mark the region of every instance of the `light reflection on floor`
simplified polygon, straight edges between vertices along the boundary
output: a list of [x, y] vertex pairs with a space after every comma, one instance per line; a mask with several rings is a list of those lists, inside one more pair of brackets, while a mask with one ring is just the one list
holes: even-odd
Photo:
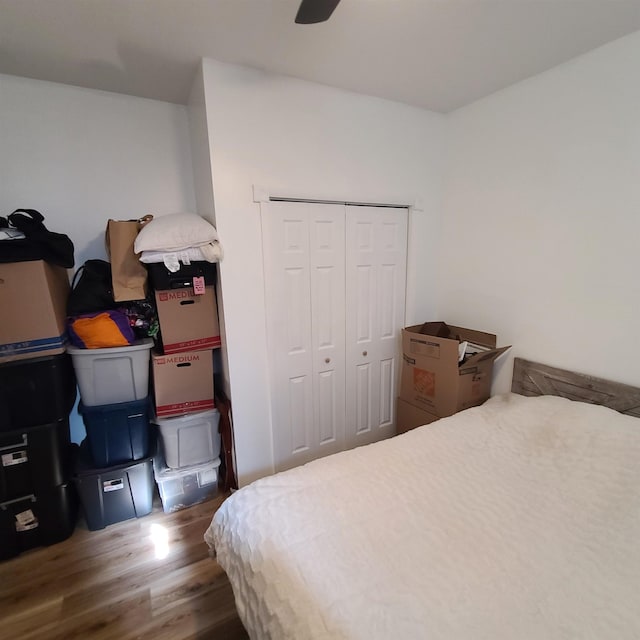
[[169, 554], [169, 537], [168, 530], [163, 526], [153, 522], [150, 527], [150, 538], [154, 546], [156, 559], [165, 559]]

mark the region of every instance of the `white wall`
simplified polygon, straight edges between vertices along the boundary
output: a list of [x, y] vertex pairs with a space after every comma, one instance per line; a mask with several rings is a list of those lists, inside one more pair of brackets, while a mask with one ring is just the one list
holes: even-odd
[[189, 129], [193, 171], [193, 178], [197, 211], [203, 217], [215, 225], [215, 208], [211, 168], [211, 156], [209, 144], [208, 126], [204, 90], [204, 82], [202, 66], [200, 66], [193, 81], [189, 98], [188, 111]]
[[460, 110], [450, 117], [451, 142], [445, 191], [440, 262], [439, 313], [447, 322], [497, 333], [500, 344], [514, 344], [510, 357], [499, 365], [494, 392], [508, 390], [514, 355], [636, 385], [640, 384], [637, 342], [640, 313], [640, 94], [640, 33], [636, 33]]
[[[45, 217], [45, 224], [50, 230], [66, 234], [74, 241], [76, 268], [89, 258], [105, 258], [104, 231], [108, 218], [131, 219], [148, 213], [163, 214], [181, 211], [195, 211], [195, 202], [186, 107], [133, 97], [4, 75], [0, 75], [0, 215], [6, 215], [20, 207], [38, 209]], [[70, 418], [73, 441], [80, 441], [85, 431], [75, 409]]]
[[[196, 211], [216, 227], [215, 206], [213, 187], [213, 178], [211, 168], [211, 153], [209, 143], [209, 128], [205, 98], [203, 69], [201, 64], [194, 78], [190, 93], [188, 108], [190, 138], [196, 205]], [[226, 340], [222, 340], [221, 349], [214, 351], [214, 374], [221, 373], [225, 385], [224, 392], [230, 396], [228, 357], [226, 346]], [[224, 303], [220, 286], [217, 290], [217, 300], [220, 331], [221, 337], [226, 335]], [[216, 374], [216, 379], [219, 383], [220, 379]]]
[[104, 258], [104, 230], [108, 218], [129, 219], [151, 212], [159, 214], [195, 209], [195, 202], [186, 107], [145, 99], [4, 75], [0, 75], [0, 216], [21, 207], [38, 209], [45, 217], [45, 224], [50, 230], [68, 234], [75, 244], [77, 267], [88, 258]]
[[440, 213], [440, 182], [445, 131], [444, 117], [411, 107], [205, 59], [203, 64], [205, 95], [217, 226], [226, 253], [220, 269], [225, 311], [226, 343], [234, 417], [239, 480], [241, 485], [273, 471], [264, 304], [260, 209], [253, 200], [252, 185], [264, 186], [271, 194], [360, 201], [393, 202], [420, 201], [423, 211], [412, 215], [408, 294], [408, 322], [433, 316], [435, 291], [434, 261]]

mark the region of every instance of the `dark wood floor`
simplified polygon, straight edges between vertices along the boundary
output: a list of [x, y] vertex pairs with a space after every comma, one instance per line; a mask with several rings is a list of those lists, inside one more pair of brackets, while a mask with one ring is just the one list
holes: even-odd
[[[74, 639], [109, 640], [147, 639], [152, 640], [180, 640], [195, 639], [244, 640], [248, 638], [237, 615], [231, 588], [225, 574], [216, 562], [209, 557], [203, 534], [224, 496], [172, 514], [164, 514], [158, 505], [150, 516], [113, 525], [101, 531], [89, 532], [81, 520], [72, 537], [59, 544], [30, 551], [14, 559], [0, 563], [0, 637], [15, 640], [70, 640]], [[152, 533], [166, 535], [167, 545], [153, 543]]]

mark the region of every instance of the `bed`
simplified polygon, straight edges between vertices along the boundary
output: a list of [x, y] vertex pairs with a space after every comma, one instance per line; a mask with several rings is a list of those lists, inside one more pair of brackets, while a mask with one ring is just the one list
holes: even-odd
[[382, 442], [340, 453], [256, 482], [232, 495], [217, 511], [205, 537], [232, 584], [239, 615], [252, 640], [389, 639], [497, 640], [640, 639], [640, 389], [516, 359], [511, 393], [494, 397], [482, 405]]

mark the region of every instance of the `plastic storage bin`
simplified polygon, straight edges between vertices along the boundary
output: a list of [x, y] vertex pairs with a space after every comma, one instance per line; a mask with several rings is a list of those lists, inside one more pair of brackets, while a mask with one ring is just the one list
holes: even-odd
[[87, 407], [81, 402], [78, 408], [86, 428], [88, 444], [94, 467], [106, 467], [142, 459], [149, 455], [149, 398], [135, 401], [108, 405]]
[[0, 502], [31, 494], [40, 494], [67, 481], [71, 476], [71, 446], [68, 418], [46, 425], [8, 432], [0, 432]]
[[97, 349], [83, 349], [71, 346], [67, 349], [72, 358], [82, 402], [86, 406], [96, 406], [140, 400], [146, 397], [149, 391], [149, 373], [150, 351], [153, 345], [153, 339], [145, 339], [128, 346]]
[[76, 381], [71, 357], [66, 353], [56, 355], [16, 361], [0, 364], [0, 432], [51, 423], [68, 417], [76, 399]]
[[154, 474], [162, 502], [164, 512], [168, 513], [180, 510], [207, 500], [216, 496], [218, 491], [218, 471], [220, 464], [220, 458], [205, 464], [183, 469], [173, 470], [162, 466], [162, 458], [158, 456], [154, 461]]
[[92, 468], [87, 459], [88, 455], [83, 442], [74, 478], [77, 488], [88, 528], [92, 531], [102, 529], [109, 525], [136, 517], [148, 515], [152, 510], [154, 487], [152, 458], [148, 458], [138, 462], [101, 469]]
[[217, 409], [205, 411], [172, 418], [154, 420], [159, 428], [164, 456], [167, 466], [174, 469], [196, 465], [211, 461], [219, 457], [220, 449], [220, 436], [218, 429], [220, 415]]
[[193, 277], [204, 277], [205, 286], [211, 286], [215, 285], [216, 267], [215, 263], [211, 263], [204, 261], [195, 261], [188, 265], [182, 265], [177, 272], [170, 272], [163, 263], [154, 263], [146, 265], [149, 276], [149, 280], [153, 289], [158, 290], [167, 290], [181, 288], [189, 288], [193, 287]]
[[66, 539], [73, 533], [77, 521], [78, 509], [77, 495], [73, 484], [69, 482], [50, 489], [37, 495], [30, 495], [0, 503], [0, 560], [8, 559], [34, 547], [51, 545]]

